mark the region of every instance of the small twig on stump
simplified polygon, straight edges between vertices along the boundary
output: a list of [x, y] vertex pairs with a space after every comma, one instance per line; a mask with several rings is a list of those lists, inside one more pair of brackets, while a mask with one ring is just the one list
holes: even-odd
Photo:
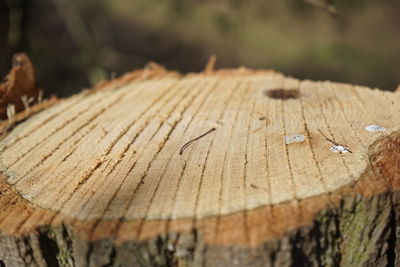
[[198, 137], [191, 140], [185, 144], [184, 144], [180, 150], [179, 154], [182, 155], [185, 149], [192, 143], [197, 140], [216, 130], [216, 128], [212, 128], [212, 129], [203, 134]]

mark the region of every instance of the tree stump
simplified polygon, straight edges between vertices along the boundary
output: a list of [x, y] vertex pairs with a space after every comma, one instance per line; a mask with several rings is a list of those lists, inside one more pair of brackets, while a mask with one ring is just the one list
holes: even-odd
[[399, 198], [400, 178], [400, 94], [344, 84], [328, 82], [301, 81], [273, 71], [255, 71], [242, 68], [183, 75], [152, 67], [132, 73], [66, 99], [59, 100], [53, 105], [19, 123], [4, 135], [0, 144], [0, 232], [0, 258], [6, 266], [307, 266], [332, 266], [394, 265], [399, 262], [400, 244], [397, 240], [397, 224], [400, 220]]

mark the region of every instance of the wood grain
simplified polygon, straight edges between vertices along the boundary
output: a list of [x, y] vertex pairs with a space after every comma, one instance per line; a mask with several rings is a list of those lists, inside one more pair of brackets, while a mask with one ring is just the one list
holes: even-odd
[[[395, 192], [399, 187], [399, 161], [393, 158], [399, 151], [400, 95], [357, 86], [328, 82], [301, 81], [272, 71], [254, 71], [239, 69], [215, 71], [182, 76], [162, 70], [136, 73], [92, 91], [82, 93], [61, 101], [16, 126], [0, 143], [1, 189], [0, 231], [15, 236], [26, 235], [41, 226], [66, 224], [71, 226], [84, 238], [92, 240], [111, 238], [121, 243], [131, 240], [147, 240], [164, 233], [200, 231], [205, 244], [238, 245], [256, 247], [267, 240], [280, 237], [289, 231], [311, 223], [319, 212], [336, 206], [344, 197], [361, 195], [370, 198], [386, 192]], [[331, 144], [319, 131], [335, 142], [350, 149], [352, 153], [340, 154], [330, 151]], [[295, 134], [305, 135], [305, 142], [285, 144], [284, 136]], [[213, 128], [217, 129], [195, 141], [180, 156], [179, 151], [184, 144]], [[386, 132], [367, 132], [364, 127], [373, 124], [385, 126]], [[286, 92], [298, 92], [292, 97], [284, 97]], [[280, 90], [276, 97], [269, 97], [274, 90]]]

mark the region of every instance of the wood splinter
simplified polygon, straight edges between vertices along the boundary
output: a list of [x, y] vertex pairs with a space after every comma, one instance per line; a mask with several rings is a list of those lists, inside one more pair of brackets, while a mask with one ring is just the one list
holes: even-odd
[[180, 150], [179, 154], [182, 155], [184, 151], [189, 145], [195, 141], [196, 141], [212, 132], [216, 130], [216, 128], [212, 128], [212, 129], [203, 134], [198, 137], [191, 140], [185, 144], [184, 144]]

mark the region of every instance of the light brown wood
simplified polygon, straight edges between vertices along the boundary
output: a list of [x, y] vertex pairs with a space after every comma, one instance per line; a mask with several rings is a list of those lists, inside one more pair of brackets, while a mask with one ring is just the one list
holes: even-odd
[[[290, 231], [311, 224], [319, 212], [338, 206], [345, 197], [361, 195], [368, 199], [386, 192], [394, 192], [399, 188], [398, 161], [390, 161], [400, 148], [396, 142], [392, 151], [389, 140], [398, 140], [400, 121], [400, 95], [362, 87], [329, 82], [302, 81], [271, 71], [253, 71], [245, 69], [211, 71], [183, 76], [153, 67], [130, 75], [92, 90], [60, 101], [55, 105], [19, 124], [0, 141], [0, 166], [3, 177], [1, 186], [6, 192], [0, 198], [2, 204], [0, 230], [10, 236], [25, 236], [41, 226], [69, 225], [83, 240], [96, 240], [110, 238], [120, 244], [134, 240], [148, 240], [164, 233], [190, 233], [194, 228], [201, 234], [203, 242], [211, 246], [241, 245], [255, 248], [267, 241], [282, 237]], [[304, 142], [285, 143], [285, 136], [304, 135]], [[212, 129], [216, 129], [190, 144], [180, 156], [181, 146]], [[336, 153], [330, 150], [333, 144], [348, 148], [349, 153]], [[385, 131], [366, 131], [368, 125], [384, 126]]]
[[[133, 219], [203, 218], [209, 216], [222, 215], [266, 205], [310, 197], [331, 192], [358, 179], [367, 166], [366, 154], [368, 146], [383, 134], [367, 132], [364, 127], [373, 123], [384, 126], [388, 133], [398, 129], [400, 123], [397, 107], [387, 100], [388, 93], [329, 83], [302, 82], [274, 73], [232, 77], [204, 77], [193, 75], [182, 78], [168, 78], [146, 81], [137, 81], [116, 90], [99, 91], [89, 96], [75, 96], [20, 125], [2, 141], [1, 167], [8, 180], [25, 199], [41, 207], [83, 220], [100, 218], [115, 219], [122, 217]], [[301, 95], [298, 99], [278, 100], [265, 96], [263, 92], [280, 88], [289, 89], [298, 88]], [[324, 139], [319, 130], [337, 142], [350, 148], [353, 153], [339, 155], [330, 151], [331, 143]], [[178, 153], [183, 144], [214, 127], [216, 131], [193, 143], [182, 155]], [[286, 145], [283, 136], [300, 133], [306, 137], [305, 142]], [[258, 120], [263, 116], [269, 120]]]

